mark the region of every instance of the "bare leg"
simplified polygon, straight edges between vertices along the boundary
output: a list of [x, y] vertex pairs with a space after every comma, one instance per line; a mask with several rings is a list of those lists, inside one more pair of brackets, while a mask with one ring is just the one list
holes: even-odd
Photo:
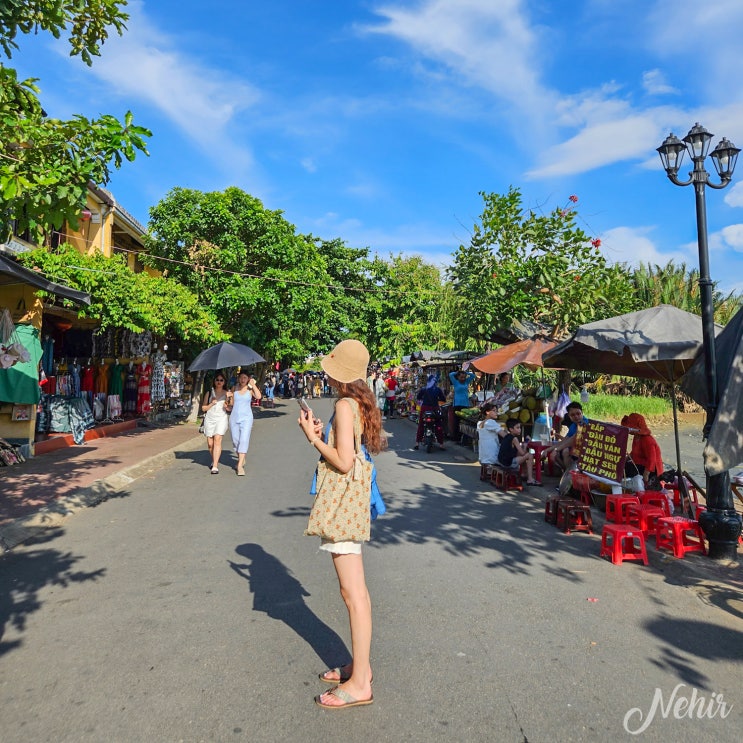
[[214, 446], [214, 437], [207, 437], [208, 448], [210, 455], [212, 458], [212, 462], [214, 462], [214, 456], [213, 452]]
[[246, 457], [246, 453], [238, 452], [237, 469], [238, 473], [244, 471], [244, 466]]
[[[332, 554], [333, 562], [338, 577], [341, 595], [348, 609], [351, 633], [352, 655], [352, 670], [350, 678], [339, 686], [357, 700], [366, 700], [372, 697], [371, 685], [372, 673], [370, 665], [370, 653], [372, 630], [371, 602], [365, 580], [362, 556], [358, 554], [340, 555]], [[326, 691], [322, 696], [323, 705], [343, 705], [342, 701]]]
[[222, 448], [222, 436], [216, 434], [210, 441], [210, 452], [212, 456], [212, 468], [218, 468], [219, 462], [221, 456]]

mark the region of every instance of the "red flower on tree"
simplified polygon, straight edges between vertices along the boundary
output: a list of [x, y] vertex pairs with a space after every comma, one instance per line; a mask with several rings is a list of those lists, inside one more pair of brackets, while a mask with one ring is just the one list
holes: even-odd
[[596, 248], [598, 248], [601, 244], [601, 240], [598, 238], [593, 238], [591, 241], [592, 246]]
[[576, 203], [578, 202], [578, 198], [577, 195], [572, 195], [569, 197], [569, 201], [571, 201], [572, 203]]

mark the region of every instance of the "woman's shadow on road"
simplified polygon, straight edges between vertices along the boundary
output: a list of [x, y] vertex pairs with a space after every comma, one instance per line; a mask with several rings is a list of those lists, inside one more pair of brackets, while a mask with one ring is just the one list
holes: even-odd
[[350, 656], [344, 642], [338, 634], [315, 615], [305, 603], [304, 598], [310, 595], [282, 562], [267, 552], [258, 544], [248, 543], [237, 546], [236, 553], [250, 561], [247, 565], [229, 561], [230, 567], [239, 575], [248, 581], [250, 590], [254, 595], [253, 610], [265, 612], [269, 617], [282, 621], [308, 643], [327, 667], [342, 665], [350, 661]]

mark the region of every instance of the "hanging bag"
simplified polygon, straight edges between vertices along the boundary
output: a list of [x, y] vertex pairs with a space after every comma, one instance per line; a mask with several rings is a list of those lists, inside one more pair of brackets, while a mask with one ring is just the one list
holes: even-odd
[[[366, 457], [362, 448], [360, 415], [357, 402], [351, 398], [344, 398], [352, 405], [354, 414], [354, 441], [355, 455], [353, 465], [349, 473], [342, 473], [323, 459], [318, 463], [316, 492], [305, 536], [318, 536], [329, 542], [339, 542], [348, 541], [361, 542], [370, 540], [370, 524], [371, 520], [370, 505], [374, 465], [372, 461]], [[333, 429], [331, 427], [328, 442], [329, 446], [335, 446]]]

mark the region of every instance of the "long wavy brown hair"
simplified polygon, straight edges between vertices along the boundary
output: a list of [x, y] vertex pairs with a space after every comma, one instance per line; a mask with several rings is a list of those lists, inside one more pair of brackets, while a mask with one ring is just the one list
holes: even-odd
[[382, 434], [381, 412], [378, 407], [376, 399], [366, 383], [360, 379], [349, 383], [336, 382], [339, 398], [350, 397], [357, 401], [362, 417], [363, 439], [365, 445], [370, 454], [377, 454], [387, 447], [387, 440]]

